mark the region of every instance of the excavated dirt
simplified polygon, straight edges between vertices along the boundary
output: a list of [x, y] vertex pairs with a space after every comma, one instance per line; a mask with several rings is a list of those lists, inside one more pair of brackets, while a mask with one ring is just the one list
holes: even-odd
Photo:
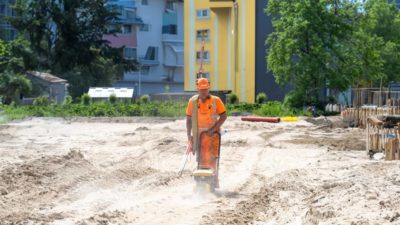
[[358, 130], [357, 131], [351, 130], [331, 130], [323, 129], [325, 130], [314, 132], [316, 131], [310, 131], [305, 134], [299, 135], [294, 137], [293, 139], [289, 140], [289, 143], [307, 145], [327, 146], [329, 150], [352, 151], [350, 150], [361, 150], [365, 151], [366, 147], [365, 136], [364, 131]]
[[243, 122], [232, 116], [223, 128], [228, 131], [222, 138], [220, 181], [221, 188], [214, 194], [197, 195], [193, 191], [194, 183], [190, 173], [196, 166], [193, 155], [181, 177], [178, 173], [186, 147], [185, 121], [160, 118], [114, 118], [32, 119], [0, 125], [0, 225], [27, 224], [31, 225], [54, 224], [100, 225], [117, 224], [165, 224], [170, 225], [202, 224], [206, 225], [223, 224], [304, 225], [363, 224], [400, 224], [400, 161], [371, 161], [365, 151], [364, 130], [349, 128], [336, 117], [302, 120], [298, 122], [273, 124]]

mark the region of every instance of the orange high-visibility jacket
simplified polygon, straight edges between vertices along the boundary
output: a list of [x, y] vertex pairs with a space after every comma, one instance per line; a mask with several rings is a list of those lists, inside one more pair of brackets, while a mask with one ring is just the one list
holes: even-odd
[[201, 101], [197, 95], [194, 95], [189, 101], [186, 112], [186, 115], [192, 117], [192, 123], [193, 145], [193, 151], [197, 153], [199, 149], [198, 148], [198, 142], [199, 136], [201, 132], [206, 131], [210, 128], [217, 122], [219, 115], [220, 115], [226, 112], [225, 106], [219, 97], [211, 95], [208, 96], [205, 102]]

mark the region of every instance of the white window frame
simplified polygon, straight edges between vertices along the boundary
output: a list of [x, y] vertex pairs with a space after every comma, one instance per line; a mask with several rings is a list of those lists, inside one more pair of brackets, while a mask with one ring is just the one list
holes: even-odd
[[[166, 10], [169, 12], [176, 12], [176, 3], [171, 1], [167, 1], [166, 6]], [[170, 6], [167, 4], [171, 4], [172, 5], [172, 9], [167, 7]]]
[[[137, 11], [134, 9], [124, 9], [123, 12], [124, 17], [125, 17], [129, 19], [133, 19], [137, 17]], [[130, 14], [132, 15], [129, 15]]]
[[[206, 63], [210, 62], [210, 52], [208, 51], [204, 51], [203, 54], [203, 62]], [[200, 60], [201, 51], [197, 51], [196, 54], [196, 60], [199, 64]]]
[[[123, 25], [122, 28], [122, 34], [124, 34], [128, 35], [133, 34], [133, 29], [132, 25]], [[125, 27], [130, 27], [130, 32], [126, 32]]]
[[[123, 55], [125, 59], [131, 60], [139, 58], [137, 56], [137, 48], [133, 47], [125, 47], [123, 50]], [[136, 54], [135, 56], [131, 57], [126, 57], [127, 54], [126, 53], [127, 50], [135, 50]]]
[[207, 72], [203, 71], [202, 74], [203, 74], [203, 78], [208, 78], [206, 79], [210, 80], [210, 72]]
[[[139, 26], [139, 31], [142, 32], [150, 32], [151, 28], [151, 25], [149, 24], [143, 24]], [[144, 27], [147, 26], [147, 29], [143, 29], [143, 27]]]
[[205, 41], [209, 41], [211, 36], [210, 33], [210, 29], [200, 29], [196, 30], [196, 39], [199, 41], [201, 41], [201, 33], [199, 37], [199, 32], [204, 31], [206, 31], [207, 35], [204, 39]]
[[196, 10], [196, 18], [199, 19], [209, 19], [210, 17], [210, 10], [208, 9], [200, 9]]

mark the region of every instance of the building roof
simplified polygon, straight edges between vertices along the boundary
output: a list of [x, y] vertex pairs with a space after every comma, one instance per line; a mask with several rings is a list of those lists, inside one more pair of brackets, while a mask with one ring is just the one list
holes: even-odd
[[117, 98], [132, 98], [134, 93], [134, 88], [111, 88], [95, 87], [91, 87], [89, 90], [88, 95], [92, 98], [108, 98], [113, 94], [115, 94]]
[[47, 82], [52, 83], [68, 83], [66, 82], [68, 81], [63, 79], [48, 73], [41, 72], [35, 71], [27, 71], [26, 74], [34, 77]]

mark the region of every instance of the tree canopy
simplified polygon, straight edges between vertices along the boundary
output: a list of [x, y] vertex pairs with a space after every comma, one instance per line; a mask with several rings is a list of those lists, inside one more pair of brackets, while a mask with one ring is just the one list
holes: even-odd
[[270, 0], [265, 12], [273, 17], [274, 32], [267, 37], [268, 50], [267, 59], [268, 70], [272, 71], [278, 84], [283, 85], [290, 83], [295, 87], [291, 94], [299, 106], [306, 104], [316, 104], [321, 100], [320, 95], [324, 87], [340, 91], [344, 91], [353, 86], [384, 85], [391, 81], [398, 81], [400, 73], [399, 43], [400, 39], [400, 23], [399, 11], [394, 4], [384, 0], [370, 0], [363, 4], [358, 1], [345, 0], [341, 1], [333, 0], [306, 0], [302, 1], [284, 0]]
[[128, 61], [124, 59], [122, 48], [113, 50], [103, 38], [103, 35], [109, 33], [107, 27], [116, 19], [119, 14], [117, 12], [110, 10], [106, 7], [107, 0], [41, 0], [33, 1], [17, 0], [14, 9], [17, 15], [16, 17], [9, 18], [10, 23], [24, 36], [28, 39], [30, 46], [36, 58], [36, 69], [42, 71], [49, 71], [68, 80], [70, 84], [70, 93], [75, 97], [79, 96], [86, 91], [91, 86], [110, 86], [115, 79], [121, 76], [125, 70], [134, 70], [136, 66], [136, 61]]

